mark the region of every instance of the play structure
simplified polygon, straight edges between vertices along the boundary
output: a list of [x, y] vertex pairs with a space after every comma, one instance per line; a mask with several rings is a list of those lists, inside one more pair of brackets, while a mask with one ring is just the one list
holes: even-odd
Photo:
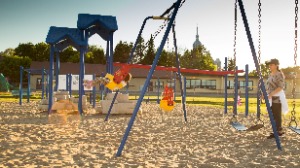
[[[33, 73], [37, 73], [42, 75], [41, 84], [42, 82], [42, 99], [46, 97], [48, 97], [48, 75], [47, 77], [48, 73], [45, 69], [33, 69], [27, 68], [29, 69], [24, 69], [24, 67], [20, 66], [20, 79], [19, 90], [16, 92], [12, 92], [13, 95], [15, 95], [19, 96], [19, 105], [22, 105], [22, 99], [24, 95], [27, 97], [27, 103], [30, 102], [30, 96], [32, 95], [31, 86], [30, 88], [31, 78], [31, 74]], [[23, 91], [23, 73], [26, 72], [27, 72], [28, 84], [26, 91]], [[45, 94], [46, 91], [46, 96]]]
[[[103, 39], [107, 42], [106, 55], [107, 64], [106, 71], [111, 74], [113, 69], [112, 65], [113, 53], [113, 37], [114, 33], [118, 28], [116, 18], [112, 16], [93, 15], [87, 14], [78, 14], [77, 28], [73, 28], [59, 27], [51, 26], [48, 33], [46, 40], [47, 43], [50, 44], [50, 65], [49, 69], [53, 69], [54, 71], [50, 71], [49, 76], [49, 97], [48, 108], [49, 112], [54, 102], [52, 102], [53, 92], [53, 88], [56, 92], [58, 87], [54, 88], [52, 83], [55, 72], [56, 85], [59, 85], [59, 81], [58, 77], [60, 69], [59, 53], [63, 50], [69, 46], [76, 48], [80, 53], [80, 60], [79, 67], [80, 71], [79, 76], [79, 91], [78, 89], [79, 97], [78, 110], [81, 115], [83, 114], [83, 109], [82, 104], [84, 92], [83, 83], [85, 71], [84, 62], [84, 55], [87, 50], [88, 44], [88, 40], [92, 35], [97, 34]], [[56, 54], [56, 64], [55, 69], [54, 66], [54, 57]]]
[[[122, 67], [114, 73], [112, 72], [113, 70], [112, 59], [113, 61], [113, 36], [114, 32], [118, 29], [116, 18], [112, 16], [107, 16], [84, 14], [79, 14], [78, 17], [77, 28], [56, 27], [52, 26], [49, 31], [46, 40], [47, 43], [50, 44], [50, 65], [49, 69], [54, 69], [49, 74], [49, 90], [48, 107], [48, 111], [51, 112], [52, 107], [55, 103], [53, 98], [55, 93], [53, 92], [58, 92], [58, 87], [60, 84], [59, 76], [60, 70], [60, 62], [59, 53], [67, 47], [72, 46], [77, 49], [80, 53], [80, 70], [78, 82], [79, 89], [78, 90], [79, 99], [78, 104], [78, 111], [82, 116], [84, 108], [83, 102], [83, 98], [85, 94], [85, 89], [92, 89], [93, 95], [94, 105], [95, 107], [95, 91], [96, 91], [94, 86], [98, 85], [102, 85], [109, 89], [108, 94], [112, 91], [116, 91], [115, 97], [117, 95], [119, 90], [126, 86], [128, 81], [130, 80], [130, 75], [129, 70], [126, 65]], [[95, 75], [92, 80], [90, 79], [88, 80], [84, 79], [85, 74], [84, 59], [84, 54], [87, 48], [88, 44], [88, 38], [97, 33], [101, 38], [107, 41], [106, 60], [107, 60], [106, 75], [103, 77], [96, 78]], [[55, 87], [53, 86], [54, 76], [54, 72], [56, 73], [55, 80], [56, 84]], [[56, 54], [56, 65], [57, 66], [53, 67], [54, 63], [54, 57]], [[69, 90], [70, 94], [72, 93], [68, 84], [66, 90]], [[67, 77], [67, 84], [71, 80], [70, 77]], [[115, 100], [114, 98], [110, 105], [113, 106]], [[104, 104], [110, 100], [103, 100]], [[102, 111], [107, 111], [104, 106]], [[111, 108], [108, 111], [108, 117], [110, 112]]]
[[[187, 122], [187, 114], [185, 104], [185, 96], [181, 73], [186, 72], [215, 75], [222, 75], [235, 74], [235, 82], [233, 110], [233, 114], [231, 124], [236, 130], [248, 130], [242, 123], [239, 122], [237, 117], [238, 85], [238, 73], [243, 72], [236, 67], [234, 71], [211, 71], [191, 70], [180, 68], [180, 64], [177, 52], [175, 21], [176, 16], [180, 7], [184, 4], [185, 0], [175, 0], [177, 1], [160, 16], [149, 16], [145, 18], [139, 32], [135, 43], [132, 49], [127, 63], [120, 65], [118, 70], [114, 73], [112, 72], [113, 64], [113, 34], [118, 29], [115, 17], [84, 14], [78, 14], [77, 28], [72, 28], [50, 27], [46, 41], [51, 46], [50, 55], [50, 68], [55, 70], [55, 75], [59, 74], [59, 52], [71, 45], [80, 51], [79, 97], [78, 100], [78, 110], [81, 115], [83, 111], [84, 84], [89, 87], [93, 87], [94, 85], [101, 84], [109, 89], [106, 100], [102, 101], [103, 109], [103, 113], [107, 114], [105, 120], [106, 122], [110, 114], [120, 110], [119, 107], [124, 106], [130, 110], [132, 115], [130, 119], [119, 147], [116, 156], [121, 156], [121, 155], [138, 112], [141, 111], [140, 107], [154, 72], [160, 68], [157, 64], [165, 44], [170, 33], [172, 30], [176, 60], [176, 67], [161, 68], [175, 72], [180, 81], [180, 90], [182, 98], [182, 108], [184, 121]], [[166, 28], [159, 47], [156, 53], [152, 65], [137, 65], [133, 64], [132, 57], [147, 21], [151, 19], [154, 20], [164, 20]], [[84, 82], [84, 57], [88, 44], [88, 38], [97, 32], [103, 39], [107, 41], [107, 73], [103, 78], [99, 78], [98, 82], [94, 77], [93, 81], [88, 81]], [[253, 59], [259, 78], [259, 84], [258, 89], [265, 98], [268, 113], [276, 141], [277, 148], [281, 151], [281, 143], [276, 129], [276, 125], [272, 113], [268, 97], [260, 68], [260, 55], [257, 57], [244, 7], [242, 0], [235, 0], [234, 45], [234, 61], [236, 64], [236, 52], [237, 18], [238, 9], [239, 7]], [[126, 79], [130, 73], [130, 69], [135, 66], [142, 68], [148, 68], [149, 72], [141, 91], [138, 100], [133, 102], [128, 102], [128, 94], [119, 94], [119, 91], [126, 86]], [[165, 87], [161, 102], [160, 107], [166, 111], [171, 111], [175, 105], [173, 88]], [[48, 109], [50, 110], [55, 100], [51, 99], [54, 97], [53, 87], [53, 77], [54, 73], [52, 69], [49, 73], [49, 94]], [[291, 129], [298, 131], [297, 124], [295, 117], [295, 109], [293, 109], [293, 117], [291, 121]], [[297, 26], [295, 21], [295, 54], [294, 59], [297, 59], [296, 49], [297, 47]], [[55, 53], [57, 62], [55, 69], [53, 67]], [[259, 109], [257, 115], [259, 122], [260, 111]], [[298, 11], [297, 2], [295, 10]], [[56, 82], [59, 82], [58, 77], [56, 77]], [[294, 89], [296, 84], [294, 82]], [[296, 16], [297, 19], [297, 11]]]
[[[146, 90], [154, 71], [157, 67], [157, 65], [158, 61], [171, 29], [174, 37], [174, 44], [176, 56], [176, 68], [169, 68], [169, 70], [171, 70], [176, 69], [179, 77], [181, 79], [181, 74], [182, 70], [179, 65], [180, 65], [179, 60], [177, 53], [177, 49], [175, 31], [175, 26], [174, 21], [179, 7], [183, 5], [184, 1], [178, 0], [168, 9], [159, 17], [166, 17], [164, 16], [168, 14], [168, 16], [166, 20], [168, 21], [164, 36], [163, 36], [161, 44], [158, 49], [155, 56], [152, 66], [150, 66], [150, 70], [146, 80], [144, 86], [141, 91], [140, 95], [133, 113], [118, 150], [116, 156], [120, 156], [121, 154], [134, 121], [143, 98], [146, 92]], [[164, 95], [163, 96], [165, 104], [160, 107], [162, 107], [166, 109], [171, 109], [174, 104], [173, 100], [171, 99], [175, 96], [172, 95], [172, 91], [168, 88], [166, 88], [166, 94]], [[217, 72], [213, 71], [195, 71], [197, 70], [193, 71], [197, 73], [208, 74], [234, 74], [239, 73], [236, 71], [232, 72], [220, 71]], [[139, 37], [145, 25], [147, 20], [151, 18], [160, 18], [158, 17], [146, 17], [141, 28], [137, 39], [139, 39]], [[187, 119], [185, 107], [185, 101], [182, 102], [183, 108], [184, 118], [187, 123]], [[183, 89], [181, 89], [182, 100], [185, 100], [185, 95], [183, 93]], [[181, 80], [180, 81], [180, 88], [184, 88], [182, 86], [182, 80]], [[167, 108], [169, 104], [170, 108]], [[135, 47], [133, 47], [134, 51]]]

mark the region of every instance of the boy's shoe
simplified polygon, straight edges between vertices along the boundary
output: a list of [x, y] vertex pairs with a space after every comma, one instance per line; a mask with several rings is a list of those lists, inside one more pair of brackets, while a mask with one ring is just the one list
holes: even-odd
[[[269, 139], [275, 138], [275, 137], [274, 133], [272, 133], [266, 138]], [[278, 136], [282, 136], [284, 133], [285, 132], [278, 132]]]

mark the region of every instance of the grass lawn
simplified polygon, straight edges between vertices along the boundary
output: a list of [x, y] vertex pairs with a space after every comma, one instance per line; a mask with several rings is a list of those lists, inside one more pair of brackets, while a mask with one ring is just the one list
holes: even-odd
[[[186, 103], [190, 105], [201, 106], [207, 106], [216, 107], [222, 109], [224, 109], [224, 98], [222, 97], [187, 97], [186, 99]], [[19, 101], [19, 97], [14, 97], [8, 92], [0, 92], [0, 102], [12, 102]], [[249, 98], [249, 106], [248, 104], [249, 113], [256, 113], [257, 105], [257, 99], [255, 98]], [[296, 99], [296, 104], [295, 109], [297, 118], [298, 117], [300, 117], [300, 105], [299, 103], [300, 99]], [[40, 94], [32, 94], [34, 95], [30, 97], [30, 101], [38, 101], [42, 98]], [[238, 107], [238, 112], [245, 112], [245, 100], [246, 99], [242, 98], [242, 105]], [[158, 96], [145, 96], [144, 98], [146, 101], [149, 97], [150, 101], [156, 101], [157, 97]], [[289, 109], [291, 112], [293, 109], [293, 99], [288, 99]], [[266, 110], [266, 104], [262, 104], [261, 107], [261, 112], [263, 113], [267, 113]], [[181, 98], [179, 95], [177, 98], [176, 96], [176, 101], [178, 104], [181, 103]], [[228, 104], [228, 112], [232, 112], [232, 102], [230, 106]], [[136, 99], [139, 97], [137, 96], [129, 96], [129, 99]], [[27, 102], [27, 98], [25, 95], [22, 100], [23, 102]], [[228, 98], [227, 101], [232, 101], [232, 98]], [[289, 112], [287, 115], [287, 117], [292, 114]]]
[[[216, 108], [224, 109], [224, 97], [187, 97], [186, 99], [186, 103], [190, 105], [205, 106], [218, 107]], [[248, 105], [249, 113], [256, 113], [257, 111], [257, 99], [255, 98], [249, 98], [249, 103]], [[245, 111], [245, 100], [246, 99], [242, 98], [242, 105], [240, 106], [236, 106], [238, 107], [237, 111], [239, 112], [237, 113], [244, 113]], [[300, 105], [299, 103], [300, 99], [296, 99], [296, 104], [295, 109], [297, 118], [298, 117], [300, 117]], [[266, 114], [267, 112], [266, 108], [266, 104], [261, 104], [261, 113]], [[293, 99], [288, 99], [289, 110], [292, 111], [293, 107]], [[232, 112], [232, 102], [230, 106], [229, 104], [231, 103], [228, 103], [228, 113]], [[149, 96], [149, 99], [153, 101], [157, 100], [157, 96]], [[176, 97], [176, 101], [177, 103], [181, 103], [181, 97]], [[233, 98], [228, 98], [227, 101], [229, 102], [233, 100]], [[137, 97], [133, 96], [129, 98], [131, 99], [135, 99]], [[286, 117], [288, 117], [292, 114], [289, 112]], [[148, 99], [148, 96], [145, 96], [144, 99]]]

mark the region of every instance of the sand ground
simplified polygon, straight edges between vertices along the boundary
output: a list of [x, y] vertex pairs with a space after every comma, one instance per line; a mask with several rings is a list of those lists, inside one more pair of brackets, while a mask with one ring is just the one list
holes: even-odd
[[[300, 167], [300, 136], [287, 128], [288, 122], [285, 118], [285, 135], [280, 137], [282, 150], [278, 150], [274, 139], [265, 139], [272, 130], [268, 118], [262, 118], [265, 122], [265, 127], [257, 131], [251, 132], [240, 132], [228, 125], [231, 115], [223, 115], [223, 109], [216, 108], [187, 105], [188, 123], [184, 122], [182, 110], [179, 104], [171, 113], [163, 113], [156, 104], [142, 104], [143, 113], [138, 115], [127, 141], [121, 157], [115, 157], [118, 148], [131, 115], [111, 115], [108, 122], [104, 122], [105, 115], [97, 113], [94, 109], [89, 109], [82, 117], [78, 115], [48, 114], [37, 110], [37, 102], [24, 103], [21, 107], [17, 102], [6, 103], [0, 101], [0, 167], [131, 167], [195, 167], [212, 168], [216, 167], [261, 168], [287, 168]], [[254, 117], [245, 118], [241, 115], [238, 119], [249, 127], [254, 123]]]

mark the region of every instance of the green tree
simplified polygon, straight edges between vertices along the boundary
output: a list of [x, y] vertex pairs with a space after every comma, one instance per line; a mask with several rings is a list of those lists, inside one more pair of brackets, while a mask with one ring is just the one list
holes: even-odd
[[[263, 77], [267, 77], [269, 73], [269, 69], [267, 65], [265, 64], [260, 64], [260, 70]], [[254, 76], [258, 77], [258, 73], [257, 73], [256, 69], [254, 70], [249, 73], [249, 76]]]
[[125, 63], [128, 61], [132, 46], [132, 44], [127, 44], [129, 43], [120, 41], [116, 46], [114, 52], [114, 62], [118, 62]]
[[152, 34], [148, 43], [148, 48], [147, 48], [145, 56], [140, 63], [146, 65], [152, 65], [155, 57], [155, 51], [154, 40], [152, 36]]
[[181, 57], [181, 66], [185, 68], [199, 69], [202, 70], [214, 70], [215, 68], [214, 60], [212, 58], [209, 51], [207, 51], [205, 47], [202, 45], [190, 51], [186, 50], [184, 53], [183, 57]]
[[183, 56], [180, 57], [180, 63], [182, 68], [191, 68], [190, 64], [191, 66], [192, 55], [190, 51], [189, 50], [185, 50]]
[[158, 65], [163, 66], [169, 67], [174, 66], [176, 66], [175, 57], [176, 57], [174, 52], [169, 52], [165, 50], [163, 50], [161, 54], [160, 58], [158, 62]]
[[227, 70], [230, 71], [234, 71], [236, 67], [236, 63], [234, 59], [233, 58], [229, 58], [228, 61]]
[[144, 40], [142, 36], [141, 36], [138, 41], [137, 44], [136, 49], [135, 47], [135, 52], [133, 54], [132, 63], [140, 63], [143, 59], [145, 55], [144, 52], [146, 48]]
[[48, 44], [44, 42], [39, 43], [35, 44], [35, 60], [32, 61], [49, 61], [50, 55], [50, 48]]
[[88, 49], [92, 54], [92, 58], [91, 63], [98, 64], [105, 64], [106, 62], [106, 61], [103, 48], [95, 46], [96, 45], [91, 45], [91, 47], [90, 45]]
[[216, 70], [216, 65], [214, 64], [214, 60], [212, 58], [210, 54], [205, 54], [201, 56], [200, 61], [200, 68], [197, 69], [206, 70]]
[[297, 67], [291, 67], [283, 68], [281, 69], [283, 73], [284, 73], [287, 78], [293, 78], [295, 74], [296, 73], [299, 78], [300, 72], [300, 66], [295, 66]]
[[21, 43], [18, 45], [19, 46], [15, 48], [15, 55], [17, 55], [23, 57], [27, 56], [28, 57], [32, 60], [35, 61], [37, 60], [35, 52], [35, 45], [33, 43], [29, 42], [27, 43]]
[[[2, 73], [7, 77], [8, 77], [10, 83], [15, 84], [15, 87], [20, 81], [20, 66], [22, 66], [26, 69], [30, 68], [30, 65], [32, 60], [28, 57], [10, 56], [4, 56], [2, 60], [0, 61], [0, 65], [1, 69], [0, 73]], [[23, 78], [26, 83], [27, 80], [26, 76], [25, 74], [27, 73], [23, 73]]]
[[92, 64], [94, 60], [94, 58], [93, 53], [89, 51], [89, 53], [88, 51], [85, 55], [85, 60], [84, 58], [85, 63], [89, 63]]
[[15, 54], [15, 50], [12, 48], [7, 48], [3, 53], [2, 51], [1, 55], [6, 56], [14, 56]]
[[79, 61], [80, 53], [77, 51], [73, 49], [74, 48], [70, 46], [68, 47], [60, 53], [60, 61], [63, 62], [69, 62], [78, 63]]
[[75, 53], [71, 55], [67, 61], [67, 62], [78, 63], [80, 62], [80, 53], [79, 52], [75, 52]]

